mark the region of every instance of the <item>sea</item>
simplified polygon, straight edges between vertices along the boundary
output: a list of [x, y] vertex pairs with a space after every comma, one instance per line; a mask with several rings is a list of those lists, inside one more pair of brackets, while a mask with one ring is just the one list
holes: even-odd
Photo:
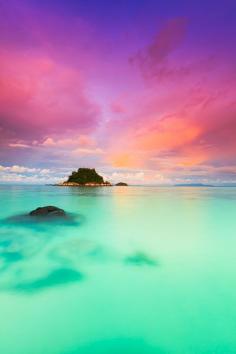
[[[26, 185], [0, 185], [0, 354], [231, 354], [236, 353], [236, 188], [214, 187], [154, 187], [142, 186], [86, 188]], [[53, 205], [65, 210], [69, 218], [48, 220], [37, 220], [29, 217], [28, 213], [39, 206]]]

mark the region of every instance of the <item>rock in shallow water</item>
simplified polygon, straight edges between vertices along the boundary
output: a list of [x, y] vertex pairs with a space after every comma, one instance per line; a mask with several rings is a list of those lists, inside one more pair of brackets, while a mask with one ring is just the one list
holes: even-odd
[[148, 265], [149, 266], [157, 266], [158, 264], [158, 262], [157, 261], [146, 254], [142, 252], [137, 252], [125, 258], [125, 261], [130, 264], [132, 264], [138, 266]]
[[46, 206], [44, 207], [40, 207], [34, 210], [29, 213], [30, 216], [39, 217], [65, 217], [66, 215], [65, 211], [64, 210], [54, 206]]
[[75, 269], [65, 268], [60, 268], [51, 271], [45, 276], [40, 278], [31, 280], [31, 281], [19, 283], [14, 285], [13, 289], [17, 291], [28, 292], [35, 292], [44, 290], [58, 286], [68, 285], [77, 282], [81, 281], [84, 279], [84, 275], [80, 272]]

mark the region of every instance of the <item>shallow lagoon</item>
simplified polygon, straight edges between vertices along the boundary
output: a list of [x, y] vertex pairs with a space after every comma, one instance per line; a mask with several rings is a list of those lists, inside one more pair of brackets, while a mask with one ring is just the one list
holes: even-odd
[[[225, 354], [236, 353], [236, 308], [235, 304], [236, 292], [235, 276], [236, 272], [236, 188], [161, 188], [153, 187], [75, 188], [44, 186], [0, 186], [1, 209], [0, 216], [0, 354], [160, 354]], [[23, 214], [41, 205], [57, 205], [73, 215], [73, 223], [22, 223], [12, 217]]]

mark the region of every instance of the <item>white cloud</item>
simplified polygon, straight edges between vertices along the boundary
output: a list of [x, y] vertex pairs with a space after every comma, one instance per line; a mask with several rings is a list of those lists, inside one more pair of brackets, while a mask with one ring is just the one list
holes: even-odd
[[3, 183], [16, 183], [43, 184], [54, 183], [58, 182], [58, 177], [48, 176], [30, 175], [26, 175], [14, 173], [3, 173], [1, 174], [0, 175], [0, 182]]
[[102, 149], [98, 148], [79, 148], [74, 150], [71, 152], [75, 155], [99, 155], [104, 153]]
[[90, 137], [86, 135], [78, 135], [68, 138], [62, 138], [60, 139], [51, 137], [47, 137], [42, 143], [38, 143], [39, 146], [48, 147], [54, 147], [66, 149], [77, 148], [82, 147], [84, 148], [93, 147], [95, 144], [94, 140]]
[[31, 146], [27, 144], [21, 143], [9, 143], [8, 146], [14, 148], [31, 148]]
[[37, 171], [38, 170], [40, 170], [35, 168], [30, 168], [22, 166], [17, 165], [9, 166], [4, 166], [0, 165], [0, 171], [4, 171], [18, 173], [33, 173]]
[[32, 168], [24, 166], [15, 165], [11, 166], [4, 166], [0, 165], [0, 183], [36, 183], [41, 184], [54, 183], [59, 182], [65, 180], [67, 176], [71, 173], [72, 169], [60, 168], [49, 169], [43, 168]]

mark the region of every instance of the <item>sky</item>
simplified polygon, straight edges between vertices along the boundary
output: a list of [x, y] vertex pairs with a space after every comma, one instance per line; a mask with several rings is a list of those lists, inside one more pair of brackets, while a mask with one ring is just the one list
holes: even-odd
[[201, 0], [197, 1], [181, 0], [118, 0], [0, 0], [0, 183], [52, 183], [63, 180], [71, 171], [81, 167], [94, 167], [107, 179], [113, 182], [123, 181], [134, 184], [219, 183], [236, 183], [236, 0]]

